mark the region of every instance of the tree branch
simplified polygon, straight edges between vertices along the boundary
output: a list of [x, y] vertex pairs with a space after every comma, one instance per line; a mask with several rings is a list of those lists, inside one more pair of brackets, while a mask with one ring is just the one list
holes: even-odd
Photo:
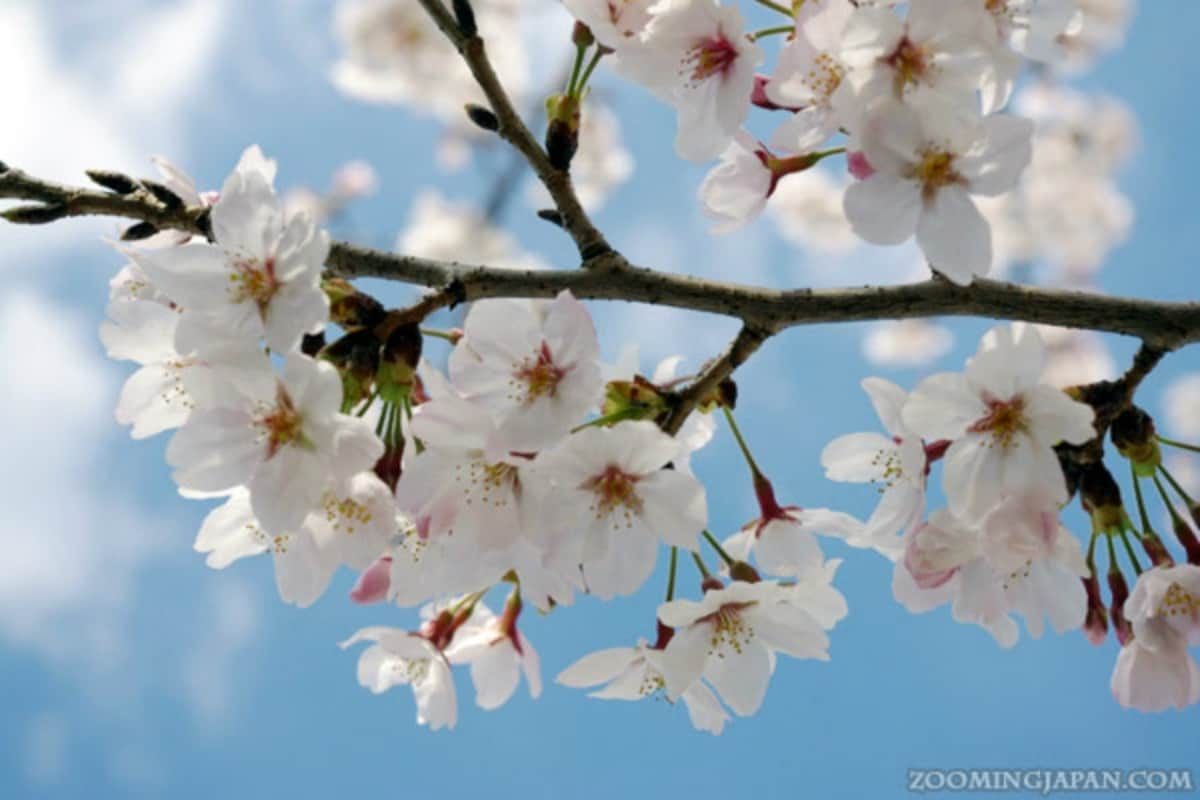
[[[328, 262], [330, 273], [346, 278], [377, 277], [438, 289], [454, 288], [454, 297], [462, 302], [495, 297], [550, 298], [567, 289], [580, 299], [617, 300], [675, 307], [737, 318], [757, 330], [772, 333], [799, 325], [942, 316], [966, 316], [1025, 321], [1121, 334], [1140, 338], [1151, 351], [1166, 352], [1200, 339], [1200, 303], [1163, 302], [1036, 287], [979, 279], [966, 288], [938, 279], [893, 286], [778, 290], [661, 272], [633, 265], [615, 251], [594, 258], [592, 270], [517, 270], [447, 262], [389, 253], [344, 242], [334, 242]], [[146, 191], [125, 195], [51, 183], [10, 168], [0, 169], [0, 197], [62, 206], [61, 216], [108, 215], [149, 222], [163, 229], [172, 228], [203, 234], [206, 209], [193, 207], [167, 208]]]
[[499, 80], [487, 56], [484, 41], [479, 35], [467, 36], [460, 29], [454, 17], [441, 0], [418, 0], [440, 29], [457, 49], [483, 92], [499, 122], [497, 134], [522, 154], [554, 200], [564, 228], [575, 242], [585, 267], [591, 267], [596, 257], [609, 253], [612, 249], [598, 229], [593, 224], [576, 195], [569, 173], [554, 167], [544, 149], [525, 124]]
[[672, 435], [677, 433], [692, 411], [742, 364], [749, 359], [773, 333], [748, 323], [743, 326], [722, 355], [706, 367], [701, 373], [679, 396], [678, 402], [667, 421], [662, 425], [664, 431]]

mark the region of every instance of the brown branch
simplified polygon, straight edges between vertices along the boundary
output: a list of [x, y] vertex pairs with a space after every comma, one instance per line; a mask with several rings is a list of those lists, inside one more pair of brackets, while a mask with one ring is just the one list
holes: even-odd
[[[598, 229], [593, 224], [576, 195], [569, 172], [553, 167], [545, 150], [525, 124], [498, 78], [487, 55], [484, 40], [478, 35], [468, 36], [461, 31], [453, 15], [441, 0], [417, 0], [459, 52], [482, 90], [499, 122], [497, 134], [522, 154], [552, 197], [562, 221], [562, 226], [574, 240], [585, 266], [591, 267], [597, 257], [610, 253], [612, 249]], [[613, 266], [615, 262], [603, 262], [603, 266]]]
[[[655, 271], [633, 265], [615, 251], [594, 259], [596, 270], [517, 270], [446, 262], [388, 253], [344, 242], [334, 242], [327, 265], [331, 274], [344, 278], [377, 277], [438, 289], [453, 287], [459, 302], [498, 297], [550, 298], [567, 289], [580, 299], [617, 300], [667, 306], [734, 317], [761, 331], [774, 332], [800, 325], [940, 316], [965, 316], [1024, 321], [1122, 334], [1142, 339], [1148, 355], [1200, 340], [1200, 303], [1151, 301], [977, 279], [967, 288], [939, 279], [894, 286], [778, 290]], [[205, 208], [167, 209], [145, 191], [127, 195], [60, 185], [34, 178], [13, 168], [0, 171], [0, 197], [63, 206], [62, 216], [107, 215], [149, 222], [159, 227], [202, 233]]]
[[700, 375], [679, 394], [678, 402], [668, 419], [662, 425], [664, 431], [672, 435], [677, 433], [692, 411], [742, 364], [749, 359], [773, 333], [748, 323], [743, 326], [722, 355], [704, 368]]

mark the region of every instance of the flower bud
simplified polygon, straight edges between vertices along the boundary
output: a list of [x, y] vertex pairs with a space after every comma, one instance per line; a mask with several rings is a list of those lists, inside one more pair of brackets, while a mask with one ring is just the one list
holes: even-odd
[[469, 0], [452, 0], [452, 7], [458, 27], [463, 35], [469, 38], [475, 37], [478, 32], [477, 25], [473, 8]]
[[381, 323], [386, 315], [384, 307], [371, 296], [359, 291], [347, 281], [339, 278], [330, 278], [322, 280], [322, 288], [330, 302], [330, 317], [331, 321], [346, 330], [361, 328], [371, 328]]
[[1081, 494], [1081, 504], [1091, 517], [1094, 531], [1121, 531], [1127, 516], [1124, 509], [1119, 487], [1108, 469], [1100, 462], [1089, 464], [1082, 471], [1079, 481], [1079, 490]]
[[755, 568], [749, 564], [743, 561], [735, 561], [729, 568], [729, 573], [731, 578], [736, 581], [755, 583], [761, 581], [761, 577]]
[[469, 103], [464, 106], [467, 115], [474, 124], [485, 131], [494, 132], [499, 130], [499, 121], [495, 114], [489, 109], [477, 104]]
[[618, 416], [622, 419], [637, 420], [656, 419], [670, 410], [671, 404], [665, 395], [652, 383], [640, 375], [634, 377], [632, 381], [610, 381], [606, 387], [605, 398], [601, 412], [601, 416]]
[[572, 33], [572, 43], [579, 48], [586, 48], [591, 46], [595, 40], [590, 28], [582, 22], [576, 21]]
[[1124, 606], [1129, 594], [1128, 587], [1123, 574], [1119, 569], [1112, 568], [1108, 573], [1108, 583], [1111, 595], [1111, 602], [1109, 607], [1113, 630], [1121, 645], [1126, 645], [1132, 640], [1133, 634], [1132, 627], [1126, 618], [1124, 612]]
[[137, 192], [140, 187], [138, 182], [132, 178], [122, 173], [102, 170], [86, 170], [85, 174], [96, 184], [118, 195], [128, 195]]
[[564, 94], [555, 94], [546, 99], [546, 109], [548, 124], [545, 140], [546, 151], [552, 165], [558, 170], [567, 171], [578, 147], [578, 134], [581, 120], [581, 116], [578, 97]]
[[120, 239], [127, 242], [134, 241], [141, 241], [155, 235], [159, 232], [158, 228], [152, 224], [147, 222], [139, 222], [127, 228], [121, 235]]
[[[1200, 542], [1195, 533], [1185, 520], [1179, 519], [1173, 526], [1176, 537], [1185, 552], [1188, 563], [1200, 566]], [[1200, 526], [1200, 506], [1193, 506], [1189, 509], [1192, 520], [1196, 525]]]
[[1152, 477], [1161, 463], [1161, 454], [1156, 437], [1155, 427], [1152, 418], [1140, 408], [1130, 407], [1121, 412], [1114, 420], [1110, 429], [1111, 440], [1121, 455], [1132, 462], [1135, 472], [1140, 476]]
[[410, 393], [422, 350], [422, 338], [418, 324], [412, 323], [397, 326], [388, 336], [384, 344], [376, 377], [376, 384], [381, 398], [387, 402], [399, 403], [403, 397]]
[[1102, 644], [1106, 637], [1108, 625], [1108, 615], [1100, 594], [1100, 586], [1097, 578], [1093, 573], [1082, 579], [1087, 597], [1087, 612], [1083, 627], [1083, 631], [1091, 644], [1096, 645]]
[[342, 381], [343, 391], [342, 411], [346, 412], [368, 397], [371, 391], [380, 362], [380, 344], [373, 332], [367, 329], [356, 329], [320, 350], [320, 358], [332, 364], [337, 368]]
[[766, 88], [770, 80], [769, 76], [758, 74], [754, 75], [754, 83], [751, 96], [751, 105], [768, 110], [784, 110], [793, 112], [800, 111], [799, 107], [792, 107], [782, 106], [771, 100], [766, 91]]

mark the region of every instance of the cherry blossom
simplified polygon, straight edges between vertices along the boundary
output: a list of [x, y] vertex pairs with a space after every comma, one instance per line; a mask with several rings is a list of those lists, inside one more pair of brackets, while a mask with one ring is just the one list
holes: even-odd
[[364, 641], [373, 643], [360, 654], [357, 670], [359, 684], [377, 695], [397, 685], [411, 685], [417, 706], [417, 723], [435, 730], [445, 727], [453, 729], [457, 721], [457, 700], [450, 666], [443, 652], [427, 638], [419, 634], [381, 626], [373, 626], [360, 630], [339, 645], [344, 649]]
[[881, 492], [879, 503], [865, 524], [864, 538], [886, 554], [897, 555], [900, 547], [895, 537], [904, 532], [924, 513], [927, 468], [928, 462], [925, 445], [920, 436], [905, 426], [902, 411], [909, 396], [899, 386], [880, 378], [866, 378], [861, 383], [888, 435], [868, 432], [843, 435], [830, 442], [821, 453], [821, 461], [829, 480], [878, 483]]
[[992, 66], [991, 55], [980, 36], [978, 9], [958, 0], [911, 0], [904, 20], [888, 7], [861, 7], [846, 22], [842, 41], [841, 58], [849, 68], [848, 79], [854, 87], [861, 108], [879, 98], [890, 97], [899, 100], [921, 89], [938, 93], [958, 105], [969, 106]]
[[225, 396], [215, 408], [193, 412], [168, 444], [166, 461], [175, 468], [174, 478], [181, 489], [202, 492], [221, 492], [246, 485], [254, 514], [269, 531], [289, 531], [297, 528], [308, 513], [319, 506], [327, 486], [372, 467], [384, 448], [365, 420], [340, 413], [341, 383], [333, 366], [293, 352], [287, 357], [282, 377], [272, 382], [271, 390]]
[[[766, 98], [780, 107], [801, 109], [776, 129], [769, 143], [774, 147], [791, 152], [806, 152], [818, 146], [832, 135], [842, 125], [854, 102], [848, 81], [844, 81], [847, 69], [841, 58], [842, 33], [855, 8], [850, 2], [818, 4], [802, 3], [799, 8], [806, 18], [797, 28], [797, 33], [780, 52], [775, 70], [765, 87]], [[810, 13], [804, 14], [809, 7], [815, 9]]]
[[715, 0], [661, 0], [652, 7], [652, 17], [638, 43], [618, 48], [618, 69], [626, 77], [645, 86], [678, 111], [678, 130], [675, 142], [676, 152], [685, 159], [704, 162], [722, 152], [748, 115], [755, 68], [764, 60], [762, 50], [743, 35], [742, 17], [736, 6], [722, 6]]
[[1146, 712], [1159, 712], [1171, 708], [1181, 710], [1200, 701], [1200, 667], [1189, 653], [1184, 642], [1178, 638], [1169, 639], [1156, 649], [1147, 646], [1142, 640], [1135, 638], [1131, 643], [1123, 646], [1118, 656], [1110, 684], [1114, 698], [1123, 706]]
[[536, 451], [556, 442], [583, 419], [588, 411], [599, 404], [602, 393], [602, 379], [597, 361], [598, 345], [594, 327], [586, 308], [566, 290], [550, 303], [514, 300], [488, 300], [474, 304], [463, 325], [464, 333], [449, 360], [449, 379], [466, 398], [493, 411], [505, 448], [518, 451]]
[[569, 436], [561, 446], [545, 454], [541, 468], [555, 480], [551, 525], [566, 531], [576, 550], [588, 591], [606, 600], [617, 594], [630, 594], [643, 584], [654, 568], [658, 542], [694, 550], [697, 536], [708, 521], [704, 488], [694, 477], [666, 467], [680, 452], [680, 444], [648, 421], [623, 422], [609, 428], [591, 427]]
[[469, 620], [455, 634], [445, 653], [451, 664], [469, 663], [477, 704], [483, 709], [492, 710], [506, 703], [516, 689], [520, 674], [524, 674], [531, 696], [535, 699], [541, 695], [540, 666], [538, 656], [532, 644], [517, 631], [516, 620], [521, 601], [510, 599], [503, 616], [498, 617], [481, 603], [475, 607]]
[[271, 552], [274, 562], [277, 586], [282, 600], [305, 608], [322, 595], [337, 567], [343, 565], [355, 570], [366, 569], [389, 545], [398, 528], [391, 495], [387, 487], [372, 473], [361, 473], [342, 486], [327, 489], [318, 508], [295, 531], [268, 531], [255, 519], [247, 489], [237, 489], [225, 503], [207, 516], [196, 539], [195, 550], [209, 554], [205, 562], [211, 567], [220, 569], [243, 557]]
[[615, 50], [638, 38], [644, 31], [651, 18], [650, 8], [657, 0], [563, 0], [563, 4], [572, 15], [587, 26], [596, 40], [607, 47]]
[[276, 166], [255, 146], [246, 150], [234, 172], [227, 178], [211, 213], [214, 243], [191, 243], [164, 249], [127, 251], [156, 285], [186, 310], [186, 317], [177, 330], [176, 343], [182, 353], [205, 348], [216, 338], [232, 336], [254, 342], [263, 337], [270, 348], [284, 354], [298, 344], [302, 335], [327, 321], [329, 302], [320, 288], [320, 276], [329, 248], [329, 238], [303, 215], [285, 215], [272, 185]]
[[861, 134], [862, 149], [874, 170], [870, 177], [849, 186], [844, 197], [846, 215], [858, 235], [875, 244], [898, 244], [916, 233], [917, 241], [933, 268], [960, 284], [969, 283], [973, 276], [986, 274], [992, 262], [991, 232], [970, 195], [999, 195], [1012, 189], [1031, 158], [1030, 138], [1032, 127], [1028, 120], [998, 113], [977, 121], [945, 106], [927, 94], [920, 104], [902, 104], [885, 98], [866, 113]]
[[904, 558], [896, 564], [893, 587], [896, 598], [914, 613], [922, 613], [952, 600], [955, 621], [978, 624], [988, 630], [1002, 647], [1012, 647], [1019, 634], [1010, 614], [1015, 611], [1023, 616], [1030, 635], [1039, 639], [1044, 629], [1044, 616], [1059, 634], [1082, 626], [1087, 612], [1087, 597], [1080, 578], [1089, 574], [1079, 542], [1058, 522], [1056, 507], [1041, 494], [1008, 497], [974, 526], [942, 509], [907, 534]]
[[[650, 647], [645, 640], [640, 640], [636, 646], [606, 649], [588, 654], [560, 673], [555, 680], [560, 684], [574, 688], [584, 688], [605, 683], [602, 688], [589, 693], [590, 698], [632, 701], [648, 697], [665, 696], [666, 682], [663, 671], [663, 649]], [[696, 681], [679, 693], [694, 728], [716, 735], [721, 733], [729, 716], [709, 687], [700, 681]]]
[[1066, 485], [1053, 446], [1062, 441], [1080, 445], [1094, 436], [1092, 407], [1073, 400], [1058, 389], [1039, 383], [1045, 352], [1035, 328], [1021, 325], [1000, 325], [988, 332], [963, 373], [941, 373], [925, 379], [915, 388], [904, 405], [901, 417], [906, 426], [928, 441], [951, 440], [944, 462], [943, 485], [951, 508], [969, 516], [985, 514], [1004, 496], [1038, 486], [1061, 504], [1067, 500]]
[[665, 650], [662, 664], [668, 698], [674, 700], [703, 676], [709, 682], [732, 711], [740, 716], [752, 716], [761, 706], [773, 668], [773, 652], [781, 652], [794, 657], [827, 660], [828, 639], [821, 625], [803, 609], [792, 604], [787, 590], [772, 582], [749, 583], [736, 581], [725, 588], [707, 591], [701, 601], [678, 599], [662, 604], [658, 610], [659, 621], [676, 630]]

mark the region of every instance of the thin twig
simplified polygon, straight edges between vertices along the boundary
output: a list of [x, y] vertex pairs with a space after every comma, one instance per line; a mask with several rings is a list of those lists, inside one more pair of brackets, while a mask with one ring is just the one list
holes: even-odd
[[489, 60], [483, 39], [479, 36], [467, 36], [460, 30], [454, 17], [441, 0], [417, 0], [460, 53], [488, 101], [499, 122], [498, 135], [519, 151], [530, 165], [551, 196], [562, 219], [564, 229], [573, 237], [585, 267], [590, 267], [596, 257], [610, 253], [612, 249], [598, 229], [593, 224], [576, 195], [569, 173], [553, 166], [545, 150], [525, 124], [498, 78]]

